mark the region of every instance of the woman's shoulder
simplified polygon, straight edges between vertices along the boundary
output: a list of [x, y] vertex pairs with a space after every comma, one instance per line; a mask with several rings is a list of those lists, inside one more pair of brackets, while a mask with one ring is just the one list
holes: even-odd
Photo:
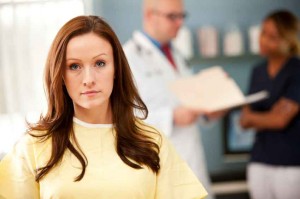
[[298, 56], [294, 56], [289, 59], [294, 63], [299, 64], [300, 64], [300, 57]]
[[293, 73], [296, 72], [294, 73], [299, 73], [300, 71], [300, 58], [295, 56], [295, 57], [290, 58], [290, 59], [287, 64], [290, 69]]
[[[178, 192], [180, 195], [173, 198], [204, 198], [207, 194], [206, 190], [199, 181], [195, 175], [184, 160], [180, 156], [171, 142], [164, 135], [164, 134], [154, 127], [149, 125], [142, 121], [137, 122], [144, 127], [142, 128], [149, 132], [151, 136], [159, 142], [160, 149], [159, 153], [160, 161], [160, 171], [158, 175], [159, 186], [160, 186], [159, 190], [164, 190], [158, 193], [159, 198], [165, 198]], [[173, 182], [170, 184], [168, 183]]]
[[22, 159], [30, 161], [34, 160], [39, 156], [43, 156], [45, 149], [50, 146], [48, 141], [46, 140], [42, 142], [38, 137], [32, 136], [35, 135], [41, 135], [42, 133], [43, 132], [35, 131], [28, 131], [22, 135], [18, 140], [10, 151], [4, 156], [3, 160]]
[[36, 130], [27, 130], [23, 137], [23, 140], [29, 143], [33, 144], [37, 144], [47, 140], [47, 136], [45, 136], [47, 132], [48, 131]]
[[28, 131], [24, 134], [21, 137], [16, 143], [13, 150], [14, 153], [23, 154], [35, 154], [35, 156], [42, 154], [44, 150], [50, 146], [50, 144], [49, 139], [42, 139], [42, 137], [40, 137], [46, 133], [43, 131], [38, 131], [34, 130], [32, 131]]
[[161, 145], [162, 141], [162, 139], [164, 139], [163, 133], [160, 130], [153, 126], [149, 124], [142, 120], [138, 119], [137, 118], [136, 123], [137, 127], [140, 128], [143, 133], [147, 136], [151, 138], [158, 144]]

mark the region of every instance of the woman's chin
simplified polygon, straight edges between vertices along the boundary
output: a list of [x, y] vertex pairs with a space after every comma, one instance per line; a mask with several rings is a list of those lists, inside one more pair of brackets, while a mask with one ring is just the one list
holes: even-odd
[[81, 109], [90, 110], [100, 109], [106, 106], [108, 104], [104, 102], [88, 102], [86, 103], [77, 104], [77, 108]]
[[269, 53], [265, 51], [261, 50], [260, 49], [259, 54], [260, 56], [264, 57], [268, 57], [268, 55]]

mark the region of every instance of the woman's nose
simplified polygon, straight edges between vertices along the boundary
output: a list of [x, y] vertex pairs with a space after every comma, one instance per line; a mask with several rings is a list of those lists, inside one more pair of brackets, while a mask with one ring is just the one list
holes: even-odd
[[95, 81], [94, 70], [93, 72], [92, 67], [85, 67], [84, 71], [84, 75], [83, 82], [84, 86], [91, 87], [94, 85], [95, 85]]

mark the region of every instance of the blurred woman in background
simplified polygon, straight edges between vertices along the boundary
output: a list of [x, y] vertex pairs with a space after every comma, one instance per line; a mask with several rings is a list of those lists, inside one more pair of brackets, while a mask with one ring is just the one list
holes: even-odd
[[300, 116], [299, 112], [300, 102], [300, 60], [298, 57], [300, 51], [298, 34], [299, 32], [299, 23], [297, 17], [290, 12], [285, 10], [281, 10], [272, 13], [265, 18], [262, 25], [262, 31], [260, 37], [260, 54], [267, 59], [254, 68], [252, 74], [249, 94], [264, 90], [269, 91], [269, 98], [244, 108], [241, 117], [241, 125], [245, 128], [252, 128], [256, 129], [256, 137], [251, 156], [251, 162], [248, 167], [248, 180], [251, 197], [255, 199], [293, 199], [300, 198]]

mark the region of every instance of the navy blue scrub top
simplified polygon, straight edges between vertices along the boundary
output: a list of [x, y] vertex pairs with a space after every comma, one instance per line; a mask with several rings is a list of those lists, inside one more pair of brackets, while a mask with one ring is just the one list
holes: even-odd
[[[255, 143], [254, 144], [251, 155], [251, 161], [256, 162], [279, 166], [300, 166], [300, 112], [297, 115], [285, 129], [279, 130], [262, 130], [256, 133]], [[267, 61], [260, 64], [253, 69], [251, 78], [249, 94], [255, 93], [259, 91], [265, 90], [269, 92], [269, 98], [265, 100], [253, 104], [249, 107], [255, 111], [262, 112], [269, 111], [275, 103], [283, 97], [292, 100], [300, 105], [300, 59], [295, 57], [289, 59], [275, 77], [271, 78], [267, 71]]]

